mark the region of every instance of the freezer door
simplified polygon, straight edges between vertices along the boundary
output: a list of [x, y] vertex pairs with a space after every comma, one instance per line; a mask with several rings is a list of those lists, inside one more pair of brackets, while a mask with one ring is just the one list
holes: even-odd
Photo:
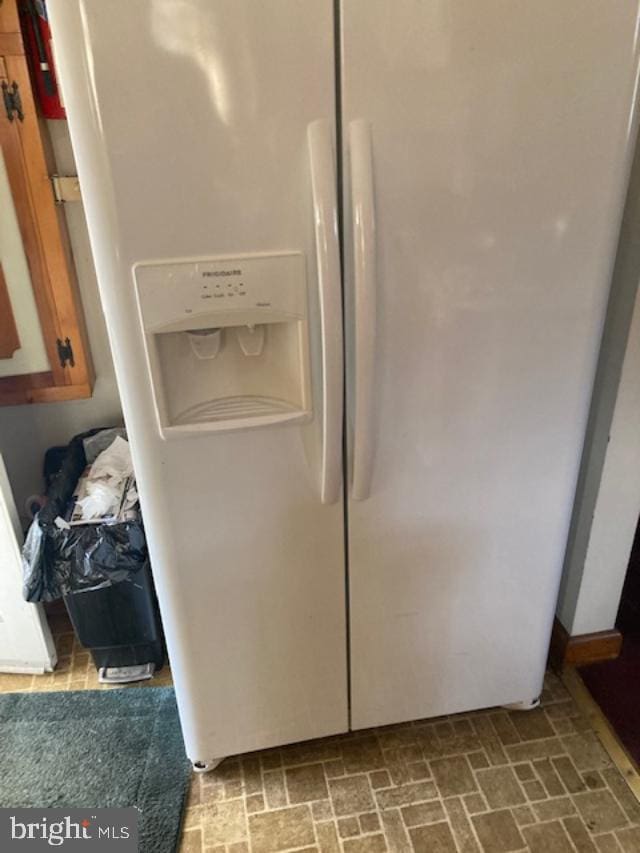
[[434, 0], [342, 0], [341, 7], [346, 317], [350, 500], [348, 505], [352, 698], [352, 725], [358, 728], [506, 703], [530, 702], [540, 693], [635, 131], [633, 103], [637, 72], [638, 0], [603, 3], [599, 0], [457, 3]]
[[123, 407], [130, 438], [154, 572], [188, 754], [196, 762], [347, 729], [343, 509], [341, 497], [342, 337], [336, 201], [333, 6], [331, 0], [280, 0], [271, 4], [248, 0], [54, 0], [49, 5], [58, 64]]

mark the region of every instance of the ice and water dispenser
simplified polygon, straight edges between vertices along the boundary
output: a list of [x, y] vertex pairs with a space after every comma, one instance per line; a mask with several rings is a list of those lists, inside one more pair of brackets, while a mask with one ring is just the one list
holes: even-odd
[[311, 413], [306, 277], [303, 254], [290, 253], [136, 264], [134, 274], [160, 430], [165, 437], [183, 433], [232, 429], [308, 419]]

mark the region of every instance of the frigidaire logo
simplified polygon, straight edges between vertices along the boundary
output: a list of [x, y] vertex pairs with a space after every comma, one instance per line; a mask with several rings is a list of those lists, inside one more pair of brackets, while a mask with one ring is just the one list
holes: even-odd
[[0, 809], [0, 851], [22, 851], [28, 853], [56, 848], [67, 850], [112, 850], [121, 853], [134, 853], [138, 848], [138, 808], [74, 809], [22, 809]]
[[243, 275], [241, 269], [233, 269], [231, 270], [224, 270], [202, 271], [202, 277], [214, 277], [239, 276]]

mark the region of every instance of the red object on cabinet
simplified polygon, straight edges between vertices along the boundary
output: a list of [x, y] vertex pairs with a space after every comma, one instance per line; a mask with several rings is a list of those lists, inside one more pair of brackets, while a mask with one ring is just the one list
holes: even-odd
[[36, 95], [43, 117], [51, 119], [65, 119], [66, 115], [55, 72], [51, 35], [47, 14], [45, 0], [20, 0], [19, 6], [25, 49], [28, 56]]

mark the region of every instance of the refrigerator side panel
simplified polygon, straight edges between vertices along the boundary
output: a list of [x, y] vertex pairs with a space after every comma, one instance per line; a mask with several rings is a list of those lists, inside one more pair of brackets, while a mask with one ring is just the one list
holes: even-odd
[[[133, 457], [187, 751], [191, 760], [207, 762], [227, 755], [338, 732], [347, 729], [343, 515], [342, 501], [322, 502], [323, 394], [322, 351], [308, 127], [320, 121], [324, 148], [334, 137], [333, 7], [329, 0], [259, 4], [249, 0], [136, 0], [54, 0], [49, 4], [57, 57], [104, 308]], [[220, 305], [213, 293], [228, 304], [215, 320], [203, 320], [204, 305]], [[275, 399], [285, 387], [292, 401]]]
[[[349, 464], [356, 467], [356, 495], [348, 502], [353, 727], [359, 728], [501, 704], [530, 702], [540, 694], [635, 132], [638, 0], [608, 4], [593, 0], [461, 3], [420, 0], [343, 2], [341, 6], [345, 198], [347, 386]], [[368, 389], [373, 389], [372, 415], [354, 426], [356, 402], [366, 411]], [[353, 294], [373, 276], [375, 304]], [[357, 215], [357, 256], [354, 264], [354, 211]], [[376, 228], [369, 225], [372, 194]], [[367, 185], [370, 144], [372, 186]]]

